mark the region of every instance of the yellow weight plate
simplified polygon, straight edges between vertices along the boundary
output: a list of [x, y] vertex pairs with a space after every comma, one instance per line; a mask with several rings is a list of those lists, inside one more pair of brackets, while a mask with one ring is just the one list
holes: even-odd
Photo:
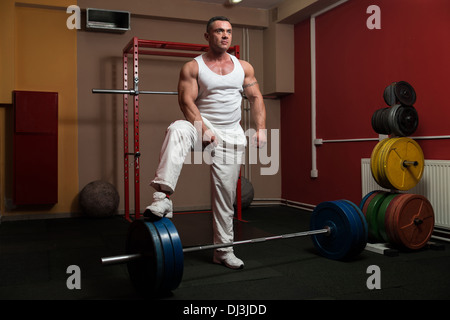
[[379, 184], [380, 179], [379, 181], [378, 158], [378, 153], [382, 147], [385, 142], [387, 142], [388, 138], [387, 138], [378, 142], [372, 151], [371, 156], [371, 161], [370, 166], [371, 164], [371, 169], [372, 175], [375, 181]]
[[379, 153], [379, 161], [378, 159], [379, 166], [378, 171], [379, 169], [380, 186], [387, 189], [395, 189], [391, 184], [386, 175], [386, 157], [390, 148], [391, 145], [396, 142], [399, 138], [390, 138], [383, 146]]
[[[397, 138], [385, 147], [383, 157], [384, 169], [383, 173], [389, 184], [393, 186], [393, 188], [400, 190], [408, 190], [417, 185], [422, 176], [424, 168], [424, 156], [421, 148], [415, 140], [404, 137], [400, 138]], [[417, 165], [411, 165], [405, 166], [403, 165], [404, 161], [416, 161]]]

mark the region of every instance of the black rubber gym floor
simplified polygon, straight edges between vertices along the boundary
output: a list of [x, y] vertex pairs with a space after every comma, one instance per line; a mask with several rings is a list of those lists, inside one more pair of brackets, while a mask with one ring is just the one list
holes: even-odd
[[[212, 250], [186, 253], [183, 280], [181, 285], [169, 295], [159, 298], [163, 300], [303, 300], [308, 299], [341, 300], [368, 299], [391, 300], [434, 300], [450, 298], [450, 248], [448, 243], [444, 243], [439, 250], [426, 248], [416, 252], [401, 252], [397, 257], [388, 257], [365, 250], [355, 260], [343, 262], [326, 259], [318, 255], [309, 237], [301, 237], [239, 246], [235, 247], [236, 255], [245, 261], [245, 269], [233, 270], [212, 263]], [[137, 294], [130, 283], [125, 265], [105, 266], [100, 265], [100, 257], [123, 254], [127, 230], [129, 223], [120, 216], [102, 219], [75, 218], [2, 222], [0, 226], [0, 299], [27, 300], [66, 300], [145, 299]], [[283, 206], [250, 208], [243, 212], [243, 217], [247, 222], [235, 222], [236, 240], [260, 237], [309, 230], [309, 212]], [[211, 215], [206, 213], [176, 214], [173, 221], [185, 246], [212, 243]], [[68, 289], [67, 280], [73, 274], [67, 270], [70, 265], [77, 265], [81, 271], [80, 289]], [[380, 268], [380, 289], [369, 289], [366, 282], [373, 275], [367, 271], [372, 264]]]

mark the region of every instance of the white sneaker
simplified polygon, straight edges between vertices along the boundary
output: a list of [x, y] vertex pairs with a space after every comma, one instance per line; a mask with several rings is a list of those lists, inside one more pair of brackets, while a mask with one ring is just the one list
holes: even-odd
[[214, 253], [213, 262], [217, 264], [222, 264], [229, 268], [234, 269], [240, 269], [244, 268], [244, 262], [240, 259], [235, 256], [233, 252], [221, 251], [217, 251], [217, 249]]
[[173, 210], [172, 201], [167, 197], [165, 193], [161, 192], [155, 192], [153, 196], [153, 200], [154, 200], [152, 204], [146, 208], [146, 209], [143, 216], [148, 217], [150, 213], [158, 217], [163, 218], [161, 217], [172, 218], [173, 216]]

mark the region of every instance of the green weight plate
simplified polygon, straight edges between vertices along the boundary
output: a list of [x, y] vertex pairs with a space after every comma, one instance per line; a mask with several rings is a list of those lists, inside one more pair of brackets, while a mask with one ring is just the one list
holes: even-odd
[[345, 259], [353, 247], [354, 239], [355, 235], [353, 218], [349, 217], [345, 211], [334, 201], [327, 201], [321, 203], [315, 207], [311, 216], [310, 225], [311, 230], [317, 230], [326, 228], [330, 228], [330, 234], [320, 234], [311, 236], [314, 245], [321, 255], [330, 259], [338, 260]]
[[368, 224], [369, 239], [373, 240], [374, 241], [380, 241], [381, 239], [378, 228], [377, 219], [378, 211], [384, 199], [389, 193], [385, 192], [380, 192], [382, 193], [377, 194], [369, 203], [366, 215], [367, 220]]
[[379, 190], [376, 190], [372, 191], [366, 194], [362, 199], [359, 205], [359, 207], [362, 211], [364, 206], [364, 205], [367, 200], [370, 196], [376, 192], [380, 192]]
[[163, 281], [164, 267], [164, 257], [160, 239], [156, 230], [152, 223], [147, 223], [141, 220], [136, 220], [131, 223], [128, 231], [126, 245], [126, 254], [140, 253], [145, 255], [140, 259], [134, 260], [127, 262], [127, 267], [131, 282], [138, 291], [143, 294], [152, 296], [157, 294], [161, 289], [161, 285]]
[[379, 208], [377, 216], [377, 222], [379, 234], [380, 238], [385, 242], [389, 242], [389, 238], [388, 238], [385, 224], [386, 216], [386, 211], [390, 203], [398, 194], [394, 193], [389, 193], [384, 199]]

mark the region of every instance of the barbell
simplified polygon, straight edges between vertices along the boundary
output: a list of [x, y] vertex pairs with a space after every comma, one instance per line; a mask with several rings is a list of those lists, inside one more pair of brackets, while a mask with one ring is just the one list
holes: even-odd
[[348, 260], [360, 254], [367, 244], [368, 234], [368, 226], [365, 218], [360, 208], [349, 200], [324, 201], [316, 206], [311, 215], [310, 224], [310, 231], [299, 232], [218, 244], [210, 244], [183, 248], [178, 232], [171, 220], [164, 218], [152, 221], [148, 220], [136, 220], [131, 223], [128, 231], [126, 243], [126, 253], [122, 255], [100, 258], [103, 266], [126, 263], [131, 282], [138, 291], [150, 295], [154, 295], [175, 290], [181, 283], [184, 265], [184, 253], [221, 248], [247, 244], [255, 244], [275, 240], [307, 236], [311, 236], [314, 245], [320, 255], [333, 260]]
[[[124, 89], [92, 89], [92, 93], [97, 94], [127, 94], [137, 96], [140, 94], [145, 94], [166, 95], [178, 95], [178, 91], [148, 91], [144, 90]], [[279, 98], [275, 95], [263, 95], [263, 99], [277, 99]], [[242, 97], [247, 100], [247, 97], [244, 92], [243, 94], [242, 92]]]

